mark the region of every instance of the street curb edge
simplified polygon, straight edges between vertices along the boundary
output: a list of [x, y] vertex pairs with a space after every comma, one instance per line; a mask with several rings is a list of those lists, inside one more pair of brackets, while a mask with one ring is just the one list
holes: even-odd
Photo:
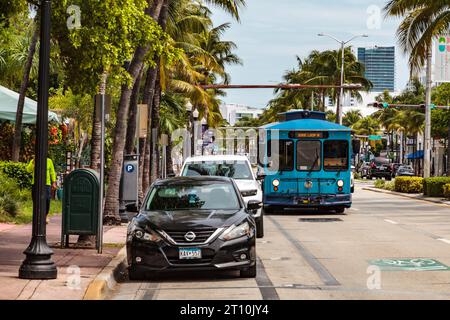
[[124, 246], [118, 253], [110, 262], [106, 267], [105, 266], [89, 285], [84, 295], [83, 300], [100, 300], [104, 298], [110, 290], [114, 288], [117, 283], [120, 272], [126, 269], [126, 247]]
[[387, 194], [399, 196], [415, 200], [428, 202], [431, 203], [443, 205], [448, 206], [450, 206], [450, 204], [440, 200], [433, 200], [425, 198], [422, 198], [410, 195], [397, 192], [394, 192], [386, 190], [373, 188], [367, 187], [362, 187], [362, 190], [370, 191], [374, 192]]

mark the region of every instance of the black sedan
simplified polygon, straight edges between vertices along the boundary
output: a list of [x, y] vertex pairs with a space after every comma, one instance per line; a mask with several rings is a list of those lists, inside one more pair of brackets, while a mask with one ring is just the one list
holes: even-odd
[[127, 255], [130, 279], [137, 280], [145, 278], [148, 272], [171, 270], [218, 270], [229, 269], [240, 270], [240, 277], [256, 277], [255, 228], [255, 221], [251, 212], [261, 206], [260, 201], [249, 201], [246, 207], [237, 187], [232, 179], [217, 177], [179, 177], [155, 182], [148, 192], [138, 215], [133, 218], [128, 227], [127, 240]]

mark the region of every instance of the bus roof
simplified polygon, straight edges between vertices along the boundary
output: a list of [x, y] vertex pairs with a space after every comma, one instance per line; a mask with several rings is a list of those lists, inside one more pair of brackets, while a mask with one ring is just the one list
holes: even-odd
[[261, 129], [269, 130], [298, 131], [304, 130], [305, 131], [342, 131], [349, 132], [353, 131], [349, 128], [338, 124], [323, 120], [311, 119], [298, 119], [300, 120], [295, 120], [283, 122], [272, 123], [261, 127]]

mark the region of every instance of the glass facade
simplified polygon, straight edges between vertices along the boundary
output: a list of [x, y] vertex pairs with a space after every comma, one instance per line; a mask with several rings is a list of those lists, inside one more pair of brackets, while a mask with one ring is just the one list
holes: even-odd
[[386, 90], [393, 91], [395, 90], [395, 47], [376, 47], [374, 48], [358, 48], [358, 60], [365, 65], [365, 76], [373, 83], [373, 87], [372, 91], [381, 92]]

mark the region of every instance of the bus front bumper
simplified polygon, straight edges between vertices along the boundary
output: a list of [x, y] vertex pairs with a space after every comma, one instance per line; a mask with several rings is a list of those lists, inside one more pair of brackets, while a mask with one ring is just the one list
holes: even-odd
[[276, 195], [272, 194], [270, 195], [264, 195], [264, 207], [267, 208], [275, 207], [296, 208], [307, 208], [330, 207], [341, 207], [350, 208], [352, 203], [352, 194], [319, 194], [321, 195], [314, 194], [308, 195], [304, 194], [298, 195], [284, 195], [278, 194]]

